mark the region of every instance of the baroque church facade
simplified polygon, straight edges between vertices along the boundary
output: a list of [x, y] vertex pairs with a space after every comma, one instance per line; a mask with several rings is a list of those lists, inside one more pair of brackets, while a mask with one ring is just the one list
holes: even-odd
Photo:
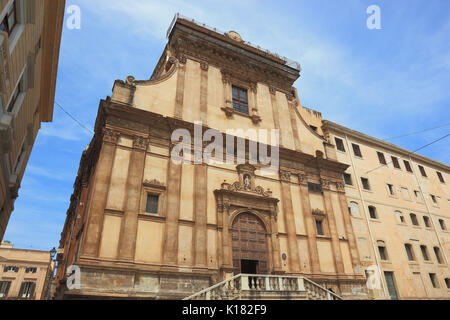
[[[243, 274], [253, 275], [237, 289], [258, 289], [262, 295], [276, 282], [271, 298], [286, 298], [278, 284], [293, 280], [296, 285], [289, 290], [302, 291], [299, 278], [343, 299], [395, 298], [449, 298], [449, 233], [440, 227], [450, 224], [450, 194], [444, 181], [450, 181], [448, 166], [322, 119], [321, 113], [302, 106], [293, 84], [300, 75], [300, 65], [245, 42], [236, 32], [222, 33], [177, 15], [168, 31], [168, 42], [150, 80], [137, 80], [130, 75], [125, 81], [115, 80], [111, 97], [100, 101], [94, 137], [83, 153], [58, 251], [58, 264], [56, 298], [107, 298], [182, 299]], [[234, 159], [235, 163], [172, 161], [171, 154], [176, 145], [171, 137], [175, 130], [181, 129], [193, 136], [199, 127], [201, 136], [209, 129], [215, 129], [225, 140], [242, 141], [247, 148], [255, 141], [239, 134], [240, 130], [279, 130], [278, 171], [264, 175], [264, 164], [252, 163], [248, 152], [240, 156], [235, 148], [223, 147], [223, 154]], [[408, 161], [414, 172], [391, 167], [389, 162], [375, 174], [363, 174], [378, 164], [380, 151]], [[385, 193], [404, 187], [420, 192], [422, 203], [410, 199], [404, 203], [401, 191], [391, 196]], [[68, 289], [69, 269], [73, 264], [80, 268], [82, 286]], [[411, 213], [428, 218], [428, 227], [412, 226], [404, 219]], [[419, 169], [428, 171], [429, 179], [423, 186], [414, 173]], [[428, 247], [428, 261], [421, 260], [419, 245]], [[194, 144], [192, 150], [203, 152], [208, 143]], [[440, 202], [438, 206], [428, 205], [430, 193]], [[415, 252], [412, 260], [404, 244]], [[237, 136], [227, 133], [231, 128]]]

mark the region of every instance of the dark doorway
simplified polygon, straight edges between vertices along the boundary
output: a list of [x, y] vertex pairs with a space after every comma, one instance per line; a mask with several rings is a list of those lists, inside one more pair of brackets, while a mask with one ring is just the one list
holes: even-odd
[[252, 260], [241, 260], [241, 273], [246, 274], [257, 274], [258, 272], [258, 261]]

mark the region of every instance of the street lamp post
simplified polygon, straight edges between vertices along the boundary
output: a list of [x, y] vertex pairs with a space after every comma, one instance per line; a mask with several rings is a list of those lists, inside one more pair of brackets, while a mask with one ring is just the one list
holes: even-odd
[[56, 256], [57, 251], [55, 247], [53, 247], [50, 251], [50, 255], [51, 259], [50, 264], [51, 271], [48, 276], [47, 281], [47, 295], [46, 299], [49, 300], [50, 300], [53, 287], [54, 279], [54, 268], [52, 268], [52, 264], [54, 260], [55, 254]]

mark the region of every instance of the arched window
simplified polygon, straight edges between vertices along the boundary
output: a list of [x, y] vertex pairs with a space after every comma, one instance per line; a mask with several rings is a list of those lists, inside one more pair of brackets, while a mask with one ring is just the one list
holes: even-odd
[[350, 213], [351, 215], [356, 217], [360, 217], [360, 214], [359, 207], [358, 203], [354, 202], [350, 202]]

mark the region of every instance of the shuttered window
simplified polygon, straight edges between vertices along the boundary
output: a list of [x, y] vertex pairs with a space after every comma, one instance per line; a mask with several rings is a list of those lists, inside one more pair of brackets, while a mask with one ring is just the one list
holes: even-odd
[[248, 101], [247, 90], [234, 86], [232, 86], [233, 104], [233, 109], [238, 112], [245, 113], [243, 114], [248, 114]]

